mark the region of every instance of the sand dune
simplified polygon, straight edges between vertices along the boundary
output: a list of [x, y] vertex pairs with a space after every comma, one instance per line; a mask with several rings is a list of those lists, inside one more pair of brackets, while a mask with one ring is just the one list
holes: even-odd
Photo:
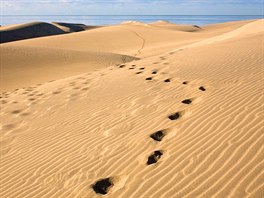
[[58, 27], [66, 32], [76, 32], [83, 31], [87, 29], [87, 26], [83, 24], [68, 23], [58, 22], [52, 22], [52, 24]]
[[178, 25], [171, 23], [170, 22], [161, 20], [162, 21], [158, 21], [151, 23], [150, 24], [157, 27], [160, 27], [174, 30], [188, 32], [194, 32], [201, 31], [202, 29], [202, 28], [196, 25]]
[[137, 58], [124, 55], [100, 52], [84, 52], [72, 50], [25, 46], [5, 46], [1, 46], [1, 68], [2, 80], [0, 83], [0, 87], [1, 91], [12, 90], [19, 88], [62, 78], [83, 73], [92, 71], [110, 66], [114, 64], [125, 63], [136, 59]]
[[158, 27], [149, 24], [141, 25], [134, 24], [135, 22], [131, 22], [115, 26], [103, 27], [82, 32], [78, 32], [73, 34], [66, 34], [58, 36], [37, 38], [33, 39], [19, 41], [7, 44], [9, 45], [15, 45], [47, 47], [84, 51], [99, 51], [123, 54], [140, 57], [149, 57], [175, 49], [175, 48], [192, 43], [215, 36], [232, 31], [248, 23], [248, 20], [243, 22], [233, 23], [229, 23], [225, 25], [218, 25], [215, 31], [213, 27], [207, 28], [201, 27], [204, 31], [193, 32], [177, 31], [166, 28]]
[[261, 19], [247, 24], [234, 30], [217, 36], [202, 40], [203, 41], [198, 42], [185, 46], [183, 46], [179, 49], [173, 50], [175, 51], [182, 50], [188, 48], [198, 47], [211, 44], [214, 43], [222, 42], [223, 41], [233, 39], [240, 39], [247, 36], [251, 36], [251, 35], [264, 33], [264, 19]]
[[[16, 198], [35, 197], [111, 197], [116, 198], [120, 197], [151, 198], [235, 197], [262, 198], [264, 193], [263, 130], [263, 82], [264, 62], [262, 41], [264, 34], [261, 27], [264, 20], [237, 22], [202, 27], [202, 31], [193, 32], [177, 31], [152, 25], [126, 24], [67, 35], [33, 39], [5, 44], [0, 47], [5, 53], [4, 58], [9, 74], [23, 72], [31, 79], [54, 75], [55, 80], [51, 82], [44, 78], [44, 83], [22, 87], [18, 84], [21, 79], [17, 79], [11, 91], [1, 92], [1, 124], [0, 197]], [[79, 72], [66, 74], [68, 68], [80, 67]], [[87, 73], [83, 66], [92, 62], [94, 68]], [[42, 72], [33, 71], [33, 65], [42, 68]], [[122, 64], [124, 55], [130, 62]], [[92, 42], [93, 38], [99, 42], [97, 46]], [[133, 60], [132, 54], [141, 59]], [[8, 86], [7, 78], [2, 87]], [[11, 54], [16, 57], [13, 61]]]
[[32, 23], [28, 23], [20, 25], [13, 25], [0, 27], [0, 43], [3, 43], [15, 41], [40, 37], [47, 36], [57, 35], [74, 32], [82, 31], [86, 30], [86, 26], [82, 24], [59, 23], [54, 22], [51, 24], [43, 22], [30, 22]]

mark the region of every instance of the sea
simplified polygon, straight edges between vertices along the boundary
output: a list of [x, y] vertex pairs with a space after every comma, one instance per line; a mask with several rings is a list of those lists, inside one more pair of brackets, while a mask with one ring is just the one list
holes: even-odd
[[242, 20], [259, 19], [264, 18], [263, 15], [0, 15], [0, 25], [5, 26], [3, 25], [8, 25], [26, 23], [34, 21], [51, 22], [58, 22], [77, 23], [89, 25], [113, 25], [118, 24], [124, 21], [137, 21], [146, 23], [150, 23], [159, 20], [164, 20], [172, 23], [181, 24], [204, 25], [211, 24]]

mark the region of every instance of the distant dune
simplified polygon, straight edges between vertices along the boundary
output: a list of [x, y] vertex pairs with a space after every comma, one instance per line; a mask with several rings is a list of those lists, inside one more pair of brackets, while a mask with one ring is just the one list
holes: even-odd
[[30, 23], [23, 24], [19, 25], [15, 25], [7, 26], [0, 27], [0, 43], [4, 43], [14, 41], [26, 39], [36, 38], [39, 37], [57, 35], [74, 32], [83, 31], [86, 29], [86, 26], [82, 24], [59, 23], [55, 23], [55, 22], [51, 24], [43, 22], [32, 22]]
[[173, 30], [188, 32], [196, 32], [202, 30], [202, 28], [196, 25], [180, 25], [171, 23], [167, 21], [161, 20], [159, 21], [155, 21], [157, 22], [150, 23], [151, 25], [163, 28], [165, 28]]

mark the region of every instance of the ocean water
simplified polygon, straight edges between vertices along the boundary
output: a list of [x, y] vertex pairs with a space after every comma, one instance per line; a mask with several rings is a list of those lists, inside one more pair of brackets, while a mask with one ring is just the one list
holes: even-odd
[[113, 15], [55, 15], [0, 15], [0, 24], [3, 25], [19, 24], [24, 23], [35, 21], [52, 22], [61, 22], [76, 23], [80, 23], [88, 25], [107, 25], [118, 24], [124, 21], [130, 21], [130, 20], [143, 22], [148, 23], [153, 22], [159, 20], [165, 20], [173, 23], [180, 24], [185, 24], [202, 25], [218, 23], [226, 22], [231, 21], [245, 20], [254, 19], [259, 19], [263, 18], [263, 15]]

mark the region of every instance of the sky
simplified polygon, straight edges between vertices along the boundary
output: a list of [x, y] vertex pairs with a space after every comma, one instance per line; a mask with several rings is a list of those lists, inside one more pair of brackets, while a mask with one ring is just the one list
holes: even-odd
[[0, 14], [3, 15], [264, 15], [264, 0], [0, 0]]

